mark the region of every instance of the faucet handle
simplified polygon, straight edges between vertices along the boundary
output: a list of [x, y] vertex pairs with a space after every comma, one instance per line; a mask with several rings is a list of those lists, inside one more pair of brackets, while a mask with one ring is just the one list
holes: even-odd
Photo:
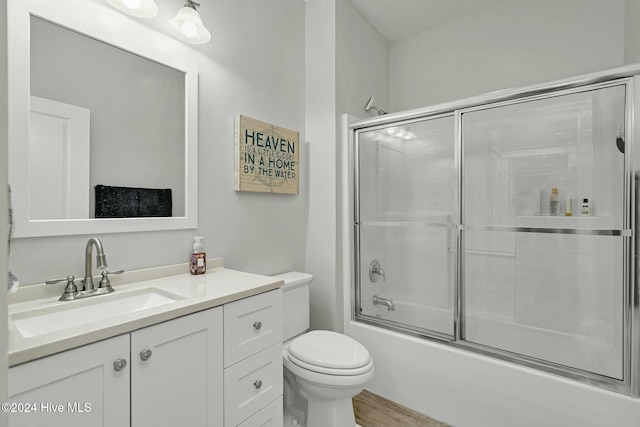
[[52, 279], [45, 282], [47, 285], [56, 284], [65, 281], [67, 282], [64, 292], [59, 299], [61, 301], [66, 301], [74, 299], [74, 298], [78, 291], [77, 287], [74, 281], [75, 277], [73, 275], [69, 275], [63, 279]]
[[384, 271], [381, 266], [378, 260], [373, 260], [370, 265], [369, 270], [369, 277], [371, 281], [372, 282], [376, 282], [382, 276], [383, 282], [386, 280]]
[[107, 270], [102, 270], [101, 275], [103, 276], [102, 277], [99, 283], [99, 289], [101, 288], [105, 290], [107, 292], [112, 292], [114, 291], [112, 287], [111, 286], [109, 278], [108, 279], [109, 274], [121, 274], [125, 271], [121, 269], [116, 271], [110, 272]]
[[69, 282], [67, 281], [71, 280], [71, 281], [75, 280], [75, 277], [71, 275], [70, 275], [65, 278], [57, 279], [51, 279], [46, 281], [45, 284], [50, 285], [55, 284], [65, 281]]

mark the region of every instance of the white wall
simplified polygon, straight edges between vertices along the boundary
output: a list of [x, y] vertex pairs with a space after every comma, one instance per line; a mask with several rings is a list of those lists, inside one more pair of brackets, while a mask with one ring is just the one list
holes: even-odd
[[[1, 2], [0, 7], [0, 131], [0, 170], [7, 171], [7, 155], [8, 151], [7, 128], [7, 49], [6, 2]], [[6, 293], [3, 288], [0, 292], [0, 402], [8, 401], [7, 378], [7, 342], [8, 338], [7, 327], [7, 314]], [[8, 209], [7, 202], [7, 174], [0, 175], [0, 243], [0, 277], [7, 278], [6, 246], [7, 234], [6, 224], [8, 223], [7, 213]], [[0, 425], [5, 426], [7, 422], [7, 414], [0, 412]], [[1, 286], [5, 287], [6, 279], [4, 279]]]
[[365, 112], [364, 108], [370, 96], [374, 96], [375, 104], [385, 110], [389, 107], [389, 88], [390, 46], [384, 37], [355, 9], [350, 0], [336, 0], [336, 101], [338, 114], [347, 113], [362, 118], [376, 115], [375, 112]]
[[398, 41], [391, 45], [390, 95], [392, 111], [421, 107], [503, 89], [523, 86], [623, 65], [625, 9], [625, 0], [541, 0], [533, 2], [526, 0], [509, 0], [432, 29]]
[[[223, 257], [227, 267], [265, 274], [273, 274], [293, 269], [305, 269], [305, 231], [308, 192], [308, 167], [304, 146], [301, 158], [300, 195], [294, 196], [234, 192], [234, 116], [241, 114], [299, 131], [301, 141], [305, 141], [304, 66], [304, 2], [297, 0], [224, 0], [203, 3], [199, 11], [204, 22], [212, 32], [212, 42], [199, 46], [188, 45], [166, 36], [165, 23], [182, 5], [172, 0], [156, 0], [160, 11], [157, 17], [146, 21], [122, 15], [101, 0], [90, 0], [104, 9], [99, 13], [86, 13], [86, 1], [61, 0], [62, 7], [72, 4], [83, 19], [93, 21], [95, 25], [114, 25], [127, 20], [127, 26], [145, 25], [158, 30], [158, 37], [149, 43], [181, 60], [193, 63], [199, 70], [199, 227], [195, 230], [108, 234], [99, 235], [104, 245], [110, 267], [128, 270], [187, 262], [193, 235], [203, 235], [208, 257]], [[19, 239], [14, 242], [14, 269], [24, 285], [71, 274], [81, 276], [84, 270], [84, 246], [88, 236]], [[136, 37], [135, 31], [130, 31], [130, 37]]]
[[625, 28], [624, 63], [627, 64], [640, 63], [640, 0], [625, 0]]
[[305, 270], [315, 276], [311, 289], [311, 329], [335, 329], [338, 309], [336, 302], [336, 190], [336, 134], [337, 128], [335, 112], [336, 106], [336, 71], [335, 57], [336, 35], [336, 7], [335, 0], [307, 0], [305, 19], [305, 47], [306, 59], [305, 63], [306, 97], [306, 136], [310, 174]]

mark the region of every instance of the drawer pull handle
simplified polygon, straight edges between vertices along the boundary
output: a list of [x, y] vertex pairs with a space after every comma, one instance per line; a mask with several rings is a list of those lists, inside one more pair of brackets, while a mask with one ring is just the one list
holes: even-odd
[[122, 371], [126, 366], [127, 365], [127, 361], [124, 359], [116, 359], [118, 360], [114, 361], [113, 366], [115, 371]]
[[253, 384], [257, 391], [258, 390], [262, 387], [262, 381], [258, 380], [255, 380]]
[[260, 330], [262, 326], [262, 323], [259, 321], [257, 321], [253, 323], [253, 327], [257, 330]]
[[146, 361], [150, 359], [152, 355], [152, 350], [148, 349], [145, 349], [140, 352], [140, 358], [142, 361]]

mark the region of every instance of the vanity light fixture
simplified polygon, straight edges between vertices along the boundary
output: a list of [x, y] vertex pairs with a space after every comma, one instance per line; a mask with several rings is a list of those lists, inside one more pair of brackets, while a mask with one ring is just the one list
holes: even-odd
[[191, 0], [186, 0], [186, 4], [180, 9], [174, 18], [168, 21], [167, 26], [170, 33], [175, 37], [183, 41], [194, 44], [201, 44], [209, 42], [211, 38], [209, 30], [205, 27], [199, 14], [195, 8], [201, 5]]
[[151, 18], [156, 16], [158, 12], [158, 8], [154, 0], [107, 0], [111, 5], [121, 11], [129, 15], [142, 18]]

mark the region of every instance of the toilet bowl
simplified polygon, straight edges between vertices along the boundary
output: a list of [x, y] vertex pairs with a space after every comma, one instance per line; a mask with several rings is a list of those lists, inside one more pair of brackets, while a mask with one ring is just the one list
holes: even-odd
[[308, 332], [309, 287], [313, 276], [303, 273], [292, 272], [277, 276], [285, 282], [283, 287], [284, 335], [283, 356], [285, 393], [284, 400], [284, 426], [313, 427], [356, 427], [352, 403], [352, 397], [361, 392], [366, 384], [373, 378], [375, 372], [372, 358], [364, 346], [348, 336], [331, 331], [317, 330]]
[[[283, 362], [285, 370], [294, 375], [301, 394], [307, 400], [306, 427], [356, 427], [351, 398], [362, 391], [364, 387], [374, 376], [373, 361], [364, 347], [349, 337], [330, 331], [311, 331], [292, 340], [283, 348]], [[298, 345], [302, 342], [303, 346]]]

